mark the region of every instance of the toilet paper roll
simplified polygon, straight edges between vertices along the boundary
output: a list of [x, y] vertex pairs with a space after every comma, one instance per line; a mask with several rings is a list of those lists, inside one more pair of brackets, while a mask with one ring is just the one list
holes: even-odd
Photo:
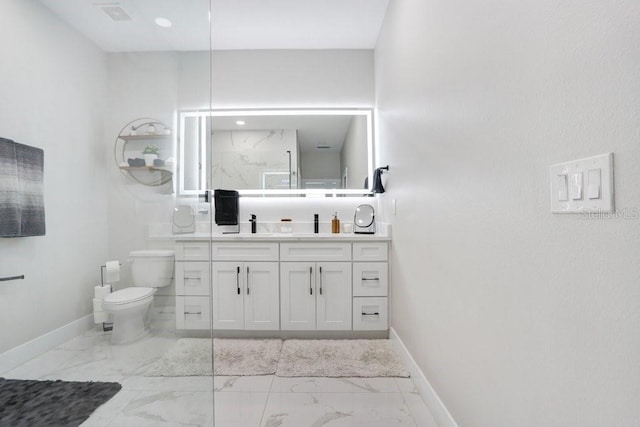
[[114, 260], [112, 261], [107, 261], [106, 263], [105, 280], [104, 278], [105, 283], [112, 283], [120, 281], [120, 264], [119, 260]]
[[95, 287], [94, 288], [94, 298], [102, 300], [103, 299], [108, 295], [111, 293], [111, 287], [109, 286], [97, 286]]

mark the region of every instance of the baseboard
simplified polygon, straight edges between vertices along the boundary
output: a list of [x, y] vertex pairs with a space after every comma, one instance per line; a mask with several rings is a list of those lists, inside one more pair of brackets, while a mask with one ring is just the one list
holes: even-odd
[[34, 339], [0, 354], [0, 373], [5, 373], [38, 356], [77, 336], [94, 327], [93, 314], [81, 318], [38, 337]]
[[390, 328], [389, 338], [393, 347], [403, 360], [411, 375], [411, 378], [415, 384], [422, 398], [440, 427], [459, 427], [446, 407], [428, 381], [424, 374], [418, 366], [413, 358], [394, 329]]

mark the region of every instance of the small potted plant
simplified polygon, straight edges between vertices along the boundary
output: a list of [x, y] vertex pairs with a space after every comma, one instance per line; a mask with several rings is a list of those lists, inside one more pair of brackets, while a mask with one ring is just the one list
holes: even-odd
[[158, 158], [158, 155], [160, 151], [159, 147], [155, 145], [148, 145], [144, 148], [143, 152], [143, 156], [145, 161], [145, 165], [148, 166], [153, 166], [154, 164], [154, 160]]

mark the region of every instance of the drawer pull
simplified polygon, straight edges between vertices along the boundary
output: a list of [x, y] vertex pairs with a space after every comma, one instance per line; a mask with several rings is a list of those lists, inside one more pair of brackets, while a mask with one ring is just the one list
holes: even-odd
[[379, 316], [379, 312], [371, 313], [364, 313], [363, 311], [362, 315], [365, 316]]
[[381, 279], [377, 278], [363, 278], [360, 280], [365, 281], [378, 281]]
[[319, 269], [320, 279], [320, 283], [319, 292], [321, 296], [323, 293], [322, 289], [323, 281], [322, 271], [322, 267], [320, 265]]
[[246, 281], [247, 287], [247, 295], [251, 294], [250, 293], [249, 278], [250, 269], [247, 265], [246, 272], [247, 270], [247, 277]]
[[309, 283], [310, 295], [313, 295], [312, 280], [312, 267], [310, 267], [310, 279]]
[[202, 315], [202, 311], [198, 311], [200, 312], [184, 312], [184, 315]]

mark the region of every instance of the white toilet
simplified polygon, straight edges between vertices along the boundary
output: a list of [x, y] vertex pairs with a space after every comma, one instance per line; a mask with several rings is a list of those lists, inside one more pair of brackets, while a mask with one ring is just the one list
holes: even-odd
[[113, 329], [111, 343], [118, 344], [133, 341], [145, 336], [148, 332], [146, 319], [153, 300], [153, 296], [157, 288], [168, 286], [173, 278], [175, 253], [170, 250], [141, 250], [131, 252], [133, 287], [122, 289], [112, 293], [105, 297], [103, 301], [104, 310], [113, 316]]

